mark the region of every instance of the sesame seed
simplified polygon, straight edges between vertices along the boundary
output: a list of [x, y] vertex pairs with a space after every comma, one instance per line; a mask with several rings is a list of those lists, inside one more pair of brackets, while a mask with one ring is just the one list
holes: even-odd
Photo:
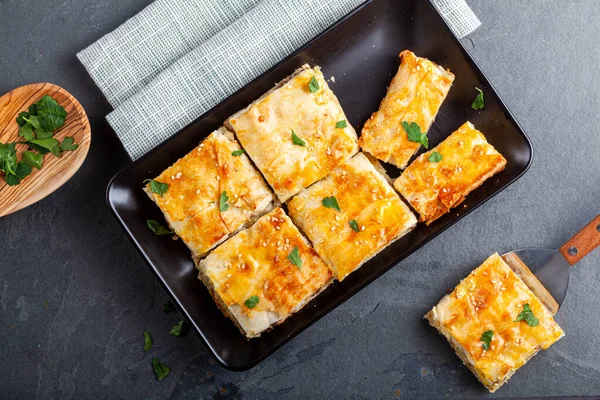
[[172, 180], [175, 180], [175, 178], [173, 174], [171, 177]]
[[238, 198], [240, 197], [236, 194], [234, 194], [235, 199], [236, 198]]
[[281, 241], [277, 241], [277, 245], [278, 247], [281, 246]]
[[333, 231], [335, 230], [335, 226], [331, 226], [330, 230]]
[[361, 231], [364, 231], [366, 229], [365, 226], [361, 226], [360, 230], [361, 228]]
[[276, 231], [277, 230], [280, 230], [282, 228], [279, 226], [275, 226]]
[[271, 217], [270, 216], [266, 216], [266, 220], [269, 221], [271, 220]]
[[443, 193], [446, 193], [447, 191], [446, 187], [445, 189], [444, 187], [442, 190]]
[[196, 189], [196, 194], [200, 194], [200, 189], [198, 189], [197, 191]]
[[267, 246], [266, 242], [263, 241], [262, 244], [263, 247], [266, 247]]
[[377, 197], [374, 193], [372, 196], [372, 200], [376, 200], [377, 198]]
[[325, 153], [328, 155], [332, 154], [331, 153], [331, 149], [328, 147], [327, 146]]
[[379, 199], [383, 199], [383, 196], [381, 195], [378, 196]]
[[177, 180], [178, 179], [182, 176], [182, 172], [178, 172], [176, 175]]
[[217, 176], [217, 180], [220, 181], [220, 176]]
[[229, 273], [229, 274], [226, 275], [227, 278], [229, 278], [233, 275]]
[[375, 189], [371, 190], [371, 193], [376, 193], [377, 191], [378, 190]]
[[346, 175], [346, 171], [342, 171], [342, 176], [345, 176]]
[[290, 243], [289, 242], [289, 238], [286, 238], [285, 241], [286, 244]]
[[225, 285], [226, 288], [229, 288], [230, 286], [227, 282]]
[[484, 276], [488, 276], [489, 275], [487, 271], [485, 271], [482, 273]]
[[377, 238], [377, 235], [373, 235], [370, 237], [374, 238]]
[[336, 220], [338, 220], [338, 221], [342, 218], [338, 215], [335, 216]]
[[503, 287], [499, 289], [502, 291], [505, 291], [506, 289], [507, 288]]
[[459, 165], [457, 168], [458, 173], [459, 172], [463, 171], [462, 170], [462, 169]]

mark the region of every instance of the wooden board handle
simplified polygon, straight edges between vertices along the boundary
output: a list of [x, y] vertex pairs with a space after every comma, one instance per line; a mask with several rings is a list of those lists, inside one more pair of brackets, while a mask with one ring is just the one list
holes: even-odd
[[574, 265], [597, 247], [600, 246], [600, 214], [578, 233], [574, 236], [565, 244], [560, 249], [560, 251], [563, 255], [570, 265]]

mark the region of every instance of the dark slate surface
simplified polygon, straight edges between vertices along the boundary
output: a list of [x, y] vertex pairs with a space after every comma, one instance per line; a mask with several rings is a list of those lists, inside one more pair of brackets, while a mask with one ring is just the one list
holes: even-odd
[[[111, 109], [76, 59], [74, 54], [142, 9], [150, 1], [0, 0], [0, 94], [30, 82], [49, 81], [65, 87], [81, 101], [92, 122], [93, 142], [87, 161], [73, 179], [49, 198], [0, 221], [0, 398], [20, 399], [151, 398], [270, 398], [476, 398], [489, 396], [457, 359], [443, 338], [421, 320], [422, 315], [462, 277], [492, 252], [531, 246], [557, 247], [600, 212], [600, 118], [599, 75], [600, 5], [596, 0], [569, 2], [554, 0], [483, 2], [470, 1], [484, 26], [463, 41], [534, 142], [535, 159], [531, 169], [522, 179], [338, 308], [254, 369], [243, 373], [228, 372], [216, 364], [194, 333], [178, 339], [167, 333], [178, 320], [177, 315], [164, 315], [160, 309], [167, 296], [112, 217], [103, 197], [108, 180], [130, 161], [102, 117]], [[572, 270], [570, 290], [557, 319], [568, 336], [532, 360], [494, 397], [600, 395], [600, 250]], [[155, 381], [151, 366], [152, 355], [158, 357], [173, 370], [163, 382]], [[143, 330], [149, 329], [156, 343], [149, 353], [142, 351]]]

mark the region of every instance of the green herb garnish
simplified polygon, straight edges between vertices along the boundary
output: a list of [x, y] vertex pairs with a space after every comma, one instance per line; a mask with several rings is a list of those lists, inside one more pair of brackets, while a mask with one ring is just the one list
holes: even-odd
[[402, 125], [407, 134], [408, 140], [414, 142], [422, 144], [426, 150], [428, 147], [428, 140], [427, 133], [422, 133], [419, 125], [415, 122], [409, 123], [403, 120]]
[[287, 257], [287, 258], [291, 263], [299, 268], [301, 268], [303, 263], [299, 253], [299, 250], [297, 246], [294, 246], [293, 250], [291, 251]]
[[164, 183], [154, 180], [148, 179], [143, 182], [145, 183], [149, 182], [150, 184], [150, 188], [151, 192], [155, 193], [161, 196], [162, 197], [164, 197], [164, 194], [168, 191], [169, 185], [169, 184]]
[[529, 303], [525, 303], [523, 306], [523, 309], [515, 321], [516, 322], [523, 320], [525, 320], [530, 327], [534, 327], [538, 325], [540, 321], [536, 318], [531, 309]]
[[484, 92], [480, 89], [476, 87], [476, 89], [479, 93], [473, 101], [471, 105], [471, 108], [475, 110], [483, 109], [485, 105], [484, 96]]
[[322, 201], [323, 206], [334, 209], [339, 212], [341, 212], [339, 205], [335, 196], [331, 196], [324, 198]]
[[170, 372], [170, 368], [163, 364], [155, 357], [154, 357], [152, 361], [153, 368], [157, 378], [160, 381], [164, 379]]
[[430, 162], [437, 163], [441, 161], [443, 157], [442, 156], [441, 154], [437, 152], [434, 152], [429, 155], [428, 159]]
[[306, 146], [306, 142], [298, 136], [297, 135], [294, 131], [293, 129], [291, 132], [291, 136], [293, 144], [295, 145], [302, 146]]
[[178, 312], [177, 311], [173, 303], [169, 301], [165, 303], [164, 302], [162, 309], [163, 312], [167, 314], [174, 313]]
[[244, 150], [242, 149], [238, 150], [236, 150], [231, 153], [232, 155], [232, 156], [236, 157], [241, 156], [244, 152]]
[[480, 339], [483, 343], [482, 342], [482, 347], [484, 350], [488, 350], [490, 346], [491, 341], [494, 334], [493, 331], [489, 330], [482, 334], [481, 339]]
[[318, 81], [315, 74], [313, 76], [309, 82], [308, 88], [309, 86], [310, 93], [316, 93], [320, 88], [319, 82]]
[[356, 220], [350, 220], [349, 223], [350, 227], [355, 231], [358, 232], [360, 231], [359, 226]]
[[229, 205], [228, 202], [229, 198], [227, 195], [226, 191], [223, 191], [220, 196], [219, 201], [219, 206], [220, 212], [224, 212], [228, 210], [229, 209]]
[[347, 121], [345, 120], [341, 120], [336, 123], [336, 128], [341, 129], [346, 128], [347, 126]]
[[255, 295], [254, 295], [250, 297], [244, 302], [244, 303], [247, 308], [251, 309], [257, 306], [259, 302], [259, 297]]
[[173, 336], [181, 336], [183, 332], [184, 334], [185, 332], [185, 323], [182, 319], [182, 321], [179, 321], [179, 323], [173, 327], [169, 333]]
[[153, 343], [151, 338], [148, 332], [146, 331], [143, 332], [144, 338], [144, 351], [149, 351], [152, 346]]
[[174, 233], [154, 220], [147, 220], [147, 225], [150, 230], [157, 236], [162, 235], [172, 234]]
[[[64, 125], [67, 114], [64, 108], [57, 103], [52, 97], [45, 95], [36, 103], [29, 106], [28, 111], [20, 112], [16, 119], [19, 129], [19, 135], [25, 141], [4, 144], [0, 143], [0, 171], [4, 172], [4, 180], [11, 186], [20, 184], [23, 179], [32, 172], [32, 167], [39, 169], [43, 166], [43, 154], [52, 153], [55, 157], [60, 157], [62, 152], [74, 150], [78, 147], [73, 138], [65, 138], [62, 143], [52, 137], [54, 132]], [[29, 149], [23, 152], [22, 159], [18, 161], [15, 147], [19, 144], [27, 145]]]

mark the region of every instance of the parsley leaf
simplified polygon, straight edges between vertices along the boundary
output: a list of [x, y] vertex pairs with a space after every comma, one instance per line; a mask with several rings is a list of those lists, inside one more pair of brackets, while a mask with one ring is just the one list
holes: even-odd
[[255, 295], [254, 295], [250, 297], [244, 302], [244, 304], [245, 306], [250, 309], [254, 308], [259, 302], [259, 297]]
[[329, 197], [325, 197], [322, 201], [323, 206], [334, 209], [339, 212], [341, 212], [339, 205], [335, 196], [331, 196]]
[[186, 324], [185, 323], [182, 319], [177, 325], [173, 326], [173, 327], [169, 333], [173, 336], [180, 336], [185, 333]]
[[36, 104], [37, 108], [37, 118], [42, 128], [46, 131], [55, 131], [64, 125], [67, 114], [64, 108], [58, 104], [58, 102], [48, 95], [44, 95]]
[[538, 325], [540, 321], [536, 318], [531, 309], [529, 303], [525, 303], [523, 306], [523, 309], [521, 313], [520, 313], [515, 321], [516, 322], [523, 320], [525, 320], [530, 327], [534, 327]]
[[295, 145], [302, 146], [306, 146], [306, 142], [298, 136], [296, 134], [293, 129], [291, 132], [291, 136], [293, 144]]
[[78, 148], [78, 144], [74, 144], [74, 138], [70, 137], [65, 137], [62, 142], [59, 146], [61, 152], [68, 151], [73, 151], [77, 149]]
[[291, 263], [299, 268], [301, 268], [303, 263], [299, 253], [299, 250], [297, 246], [294, 246], [293, 250], [291, 251], [287, 257], [287, 258]]
[[313, 76], [309, 82], [308, 88], [309, 86], [310, 93], [316, 93], [320, 88], [319, 82], [318, 81], [315, 74]]
[[24, 125], [19, 128], [19, 136], [23, 137], [26, 140], [32, 140], [36, 137], [33, 131], [33, 126], [29, 123], [25, 123]]
[[52, 154], [58, 157], [60, 156], [60, 152], [59, 141], [56, 139], [52, 138], [49, 138], [45, 139], [35, 139], [28, 141], [27, 140], [27, 144], [33, 144], [52, 152]]
[[155, 193], [161, 196], [162, 197], [164, 197], [164, 195], [167, 191], [169, 187], [169, 184], [163, 183], [155, 180], [151, 180], [149, 179], [144, 181], [144, 183], [149, 182], [150, 182], [150, 188], [151, 192]]
[[484, 350], [488, 350], [490, 346], [491, 341], [494, 334], [493, 331], [489, 330], [483, 333], [480, 339], [483, 343], [482, 342], [482, 347]]
[[37, 130], [41, 130], [42, 129], [37, 117], [32, 115], [28, 116], [30, 117], [23, 117], [23, 119], [35, 129]]
[[47, 139], [52, 137], [53, 136], [53, 132], [49, 132], [43, 131], [40, 130], [35, 132], [36, 139]]
[[143, 332], [144, 338], [144, 347], [143, 345], [144, 351], [146, 351], [150, 350], [153, 344], [153, 342], [148, 332], [146, 331]]
[[238, 150], [236, 150], [231, 153], [233, 155], [231, 156], [237, 157], [242, 155], [243, 153], [244, 155], [244, 150], [242, 149]]
[[219, 206], [220, 212], [224, 212], [228, 210], [229, 208], [229, 204], [227, 203], [229, 199], [229, 198], [227, 195], [226, 191], [223, 191], [220, 196], [219, 201]]
[[21, 127], [28, 123], [24, 120], [24, 118], [28, 118], [31, 114], [28, 112], [27, 112], [24, 111], [19, 113], [17, 119], [16, 117], [16, 121], [20, 128]]
[[340, 129], [340, 128], [342, 129], [347, 127], [347, 121], [345, 120], [341, 120], [336, 123], [336, 128]]
[[177, 311], [174, 305], [171, 301], [167, 301], [169, 302], [163, 304], [162, 311], [167, 314], [174, 313], [178, 312]]
[[429, 155], [428, 159], [430, 162], [437, 163], [441, 161], [443, 157], [442, 156], [441, 154], [437, 152], [434, 152]]
[[21, 161], [22, 162], [17, 163], [14, 171], [14, 175], [21, 180], [25, 178], [27, 176], [32, 173], [32, 169], [31, 166], [27, 165], [25, 162]]
[[153, 220], [147, 220], [147, 225], [150, 230], [157, 236], [162, 235], [166, 235], [174, 233], [165, 227], [159, 224], [157, 221]]
[[30, 151], [25, 151], [22, 155], [22, 161], [29, 165], [29, 166], [37, 168], [38, 170], [41, 169], [43, 162], [43, 155], [38, 153], [34, 153]]
[[476, 87], [476, 89], [479, 93], [473, 101], [471, 105], [471, 108], [475, 110], [483, 109], [485, 105], [484, 96], [484, 92], [480, 89]]
[[428, 140], [427, 133], [422, 133], [419, 125], [415, 122], [409, 123], [403, 120], [402, 125], [407, 134], [408, 140], [414, 142], [422, 144], [426, 150], [428, 147]]
[[349, 223], [350, 227], [355, 231], [358, 232], [360, 231], [359, 226], [356, 220], [350, 220]]
[[154, 371], [158, 380], [160, 381], [164, 379], [170, 372], [170, 368], [163, 364], [155, 357], [153, 357], [152, 363]]

